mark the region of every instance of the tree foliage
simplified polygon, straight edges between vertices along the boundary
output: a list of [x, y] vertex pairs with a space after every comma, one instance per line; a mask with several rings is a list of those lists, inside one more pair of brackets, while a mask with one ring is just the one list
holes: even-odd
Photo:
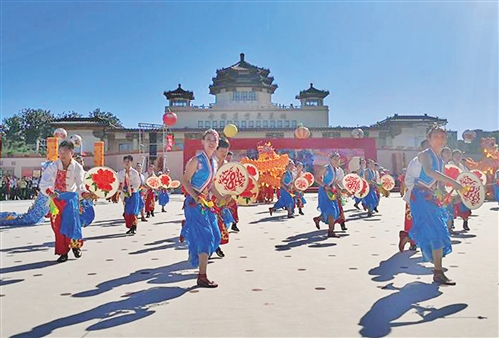
[[90, 118], [91, 117], [95, 117], [100, 118], [109, 122], [111, 126], [112, 127], [117, 128], [121, 128], [123, 127], [122, 123], [118, 117], [114, 114], [110, 112], [104, 112], [99, 109], [101, 108], [96, 108], [94, 111], [89, 113]]
[[57, 119], [63, 119], [80, 118], [84, 116], [80, 113], [75, 111], [71, 111], [67, 112], [65, 111], [57, 115]]

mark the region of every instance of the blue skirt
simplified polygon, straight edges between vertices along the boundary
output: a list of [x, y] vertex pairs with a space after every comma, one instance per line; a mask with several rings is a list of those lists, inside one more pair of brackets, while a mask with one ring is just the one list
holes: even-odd
[[231, 212], [229, 208], [225, 207], [226, 208], [221, 209], [221, 215], [222, 221], [226, 228], [229, 228], [235, 221]]
[[499, 183], [496, 183], [493, 188], [494, 190], [494, 196], [497, 202], [498, 201], [499, 203]]
[[80, 201], [80, 219], [83, 227], [90, 225], [93, 221], [95, 217], [95, 213], [93, 205], [94, 204], [90, 201], [84, 199]]
[[28, 210], [26, 213], [20, 214], [13, 212], [0, 212], [0, 226], [15, 225], [33, 225], [42, 222], [47, 214], [49, 210], [48, 203], [48, 197], [40, 192], [34, 203]]
[[57, 200], [64, 200], [66, 203], [65, 207], [59, 211], [61, 214], [61, 220], [60, 233], [67, 237], [71, 239], [78, 240], [83, 239], [82, 232], [82, 224], [80, 216], [80, 208], [79, 204], [78, 193], [74, 192], [60, 192]]
[[445, 207], [439, 207], [432, 191], [422, 188], [415, 187], [412, 191], [410, 202], [410, 208], [413, 219], [413, 225], [409, 233], [410, 237], [422, 251], [424, 261], [433, 262], [432, 250], [443, 249], [444, 256], [452, 252], [451, 240], [447, 225], [447, 221], [448, 213]]
[[127, 197], [126, 196], [124, 200], [125, 204], [125, 214], [128, 215], [139, 215], [141, 210], [144, 206], [144, 203], [141, 197], [139, 192], [133, 192], [131, 196]]
[[183, 236], [188, 247], [189, 256], [188, 260], [194, 268], [199, 266], [199, 254], [206, 253], [209, 257], [220, 246], [221, 236], [218, 226], [216, 214], [210, 210], [196, 203], [192, 197], [188, 195], [184, 203], [184, 208], [185, 222], [180, 234]]
[[158, 197], [158, 201], [161, 206], [163, 207], [167, 204], [169, 203], [169, 196], [168, 192], [160, 192]]
[[282, 188], [280, 190], [280, 196], [278, 200], [273, 207], [274, 211], [282, 208], [291, 209], [292, 212], [294, 212], [294, 199], [291, 195], [286, 189]]
[[318, 194], [318, 209], [321, 214], [321, 219], [324, 223], [328, 223], [329, 216], [332, 216], [334, 220], [338, 220], [340, 213], [340, 209], [338, 203], [340, 202], [338, 198], [338, 194], [336, 192], [334, 201], [330, 199], [326, 191], [323, 187], [319, 187]]
[[304, 193], [302, 192], [296, 192], [295, 195], [295, 200], [297, 205], [299, 204], [298, 201], [301, 201], [301, 204], [304, 205], [307, 203], [306, 199], [304, 197]]
[[370, 185], [370, 189], [368, 194], [364, 199], [363, 197], [363, 202], [366, 208], [371, 211], [378, 206], [379, 200], [374, 186]]

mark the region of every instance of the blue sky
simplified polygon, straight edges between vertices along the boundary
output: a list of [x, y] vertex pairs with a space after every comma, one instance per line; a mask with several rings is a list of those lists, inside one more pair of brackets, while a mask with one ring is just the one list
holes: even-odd
[[273, 96], [273, 102], [286, 105], [299, 103], [294, 97], [312, 82], [316, 88], [330, 90], [325, 102], [330, 107], [330, 125], [350, 126], [372, 124], [394, 114], [427, 114], [449, 119], [448, 127], [459, 132], [467, 128], [490, 130], [498, 130], [498, 4], [494, 2], [300, 2], [279, 1], [213, 2], [122, 2], [118, 1], [74, 2], [13, 2], [3, 1], [1, 7], [2, 79], [1, 98], [2, 118], [10, 116], [25, 108], [42, 108], [57, 113], [74, 110], [85, 114], [97, 107], [117, 114], [127, 127], [135, 127], [138, 122], [160, 123], [166, 101], [162, 93], [176, 88], [179, 82], [186, 89], [194, 91], [196, 106], [215, 102], [208, 89], [216, 70], [236, 63], [243, 51], [248, 62], [269, 69], [279, 87]]

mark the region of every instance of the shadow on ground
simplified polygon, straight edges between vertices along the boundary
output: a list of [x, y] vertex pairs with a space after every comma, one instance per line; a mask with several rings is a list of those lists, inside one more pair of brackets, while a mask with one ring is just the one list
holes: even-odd
[[[324, 243], [319, 243], [328, 240], [334, 240], [333, 238], [329, 239], [327, 236], [327, 230], [317, 230], [302, 234], [291, 236], [281, 242], [287, 243], [283, 245], [275, 245], [276, 251], [286, 251], [296, 247], [307, 245], [312, 248], [331, 247], [338, 244], [332, 242]], [[348, 236], [348, 234], [338, 234], [342, 237]]]
[[[390, 334], [393, 327], [421, 324], [443, 318], [461, 311], [465, 309], [469, 305], [460, 303], [448, 305], [441, 308], [437, 308], [420, 306], [418, 303], [426, 301], [440, 296], [442, 293], [436, 283], [428, 284], [420, 282], [412, 282], [400, 288], [394, 287], [392, 282], [383, 289], [389, 290], [398, 291], [376, 301], [368, 312], [360, 319], [359, 324], [362, 328], [359, 332], [362, 337], [384, 337]], [[415, 310], [422, 319], [412, 322], [393, 322], [411, 310]]]
[[380, 262], [378, 266], [368, 271], [368, 273], [373, 276], [372, 281], [382, 282], [392, 280], [398, 274], [403, 273], [413, 275], [428, 275], [433, 274], [432, 270], [421, 265], [418, 263], [422, 263], [422, 258], [418, 256], [414, 258], [416, 251], [407, 251], [395, 254], [388, 259]]

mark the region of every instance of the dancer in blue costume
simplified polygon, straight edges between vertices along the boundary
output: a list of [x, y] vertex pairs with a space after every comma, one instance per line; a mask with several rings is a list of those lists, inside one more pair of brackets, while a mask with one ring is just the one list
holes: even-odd
[[199, 273], [197, 279], [197, 285], [201, 287], [214, 288], [219, 285], [209, 280], [207, 276], [207, 267], [208, 259], [211, 255], [219, 246], [221, 240], [221, 236], [217, 222], [217, 217], [213, 209], [212, 194], [217, 192], [212, 187], [213, 178], [217, 170], [217, 162], [214, 154], [219, 142], [219, 134], [214, 130], [210, 129], [205, 132], [202, 137], [203, 151], [189, 160], [186, 166], [182, 181], [183, 187], [187, 193], [184, 205], [185, 224], [182, 228], [181, 234], [188, 246], [189, 256], [190, 263], [195, 267], [199, 266]]
[[[320, 228], [319, 224], [321, 220], [329, 225], [328, 237], [341, 237], [334, 232], [334, 228], [336, 221], [340, 216], [340, 210], [339, 203], [341, 203], [340, 196], [340, 191], [338, 187], [338, 183], [341, 175], [339, 170], [340, 156], [338, 152], [333, 152], [330, 156], [329, 163], [316, 173], [315, 181], [319, 184], [318, 199], [318, 209], [322, 215], [312, 218], [318, 230]], [[344, 230], [344, 224], [343, 223], [342, 228]]]
[[452, 252], [450, 236], [447, 226], [447, 212], [437, 196], [444, 196], [445, 194], [441, 192], [442, 184], [448, 184], [457, 190], [462, 189], [461, 185], [451, 178], [443, 174], [443, 168], [444, 164], [440, 154], [447, 141], [447, 134], [445, 130], [435, 125], [429, 131], [427, 136], [429, 143], [429, 148], [418, 155], [418, 159], [422, 166], [421, 172], [412, 191], [410, 201], [410, 207], [413, 220], [413, 225], [409, 233], [410, 238], [414, 240], [416, 244], [421, 250], [425, 261], [432, 261], [434, 265], [434, 273], [433, 280], [439, 284], [455, 285], [455, 282], [446, 277], [442, 270], [442, 257]]
[[499, 169], [495, 171], [494, 180], [495, 182], [493, 187], [494, 191], [494, 196], [496, 201], [499, 202]]
[[[169, 194], [169, 190], [166, 188], [161, 188], [159, 191], [158, 197], [158, 201], [160, 205], [162, 208], [161, 212], [166, 212], [165, 207], [165, 205], [169, 203], [170, 198]], [[166, 168], [164, 174], [166, 175], [170, 175], [170, 171], [169, 168]], [[158, 176], [159, 176], [164, 173], [160, 172], [159, 171]]]
[[[360, 166], [356, 173], [362, 178], [364, 178], [364, 173], [366, 169], [366, 163], [365, 159], [361, 158], [360, 161]], [[359, 210], [360, 210], [360, 207], [357, 205], [362, 202], [365, 211], [366, 208], [365, 207], [362, 199], [354, 196], [353, 198], [355, 203], [354, 202], [354, 207]]]
[[[300, 215], [304, 215], [303, 211], [302, 210], [304, 206], [307, 202], [304, 196], [304, 191], [295, 190], [295, 198], [294, 196], [296, 206], [298, 207], [299, 213]], [[303, 163], [298, 161], [297, 163], [296, 161], [296, 175], [295, 180], [300, 177], [304, 173], [303, 169], [304, 167]]]
[[292, 197], [293, 185], [293, 177], [292, 170], [294, 167], [294, 162], [290, 159], [281, 178], [280, 197], [273, 207], [269, 208], [270, 215], [272, 216], [273, 212], [284, 207], [288, 213], [287, 218], [294, 218], [294, 206], [295, 204], [293, 195]]
[[369, 192], [366, 197], [363, 198], [363, 203], [368, 213], [368, 217], [372, 216], [373, 211], [377, 211], [378, 199], [376, 182], [375, 167], [375, 163], [372, 159], [368, 159], [367, 164], [368, 168], [364, 172], [364, 178], [369, 184]]

